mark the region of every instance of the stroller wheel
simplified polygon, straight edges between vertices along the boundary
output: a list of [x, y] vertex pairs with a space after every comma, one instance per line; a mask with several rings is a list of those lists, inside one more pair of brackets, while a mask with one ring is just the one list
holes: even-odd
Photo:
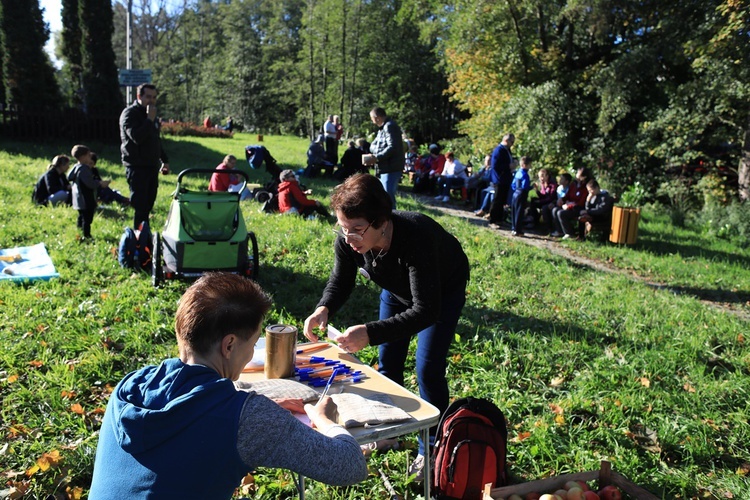
[[152, 283], [154, 287], [158, 287], [163, 280], [162, 250], [160, 233], [156, 232], [153, 236], [152, 272]]
[[249, 245], [248, 247], [251, 252], [248, 256], [245, 273], [248, 278], [255, 280], [257, 280], [259, 269], [259, 253], [257, 239], [253, 232], [248, 232], [248, 241]]

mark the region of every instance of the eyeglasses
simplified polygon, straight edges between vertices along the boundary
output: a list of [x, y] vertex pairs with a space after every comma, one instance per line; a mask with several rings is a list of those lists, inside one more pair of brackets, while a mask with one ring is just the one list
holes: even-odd
[[364, 230], [360, 232], [356, 232], [346, 231], [342, 228], [332, 230], [337, 234], [337, 235], [347, 240], [352, 241], [358, 242], [363, 240], [364, 235], [372, 224], [371, 221]]

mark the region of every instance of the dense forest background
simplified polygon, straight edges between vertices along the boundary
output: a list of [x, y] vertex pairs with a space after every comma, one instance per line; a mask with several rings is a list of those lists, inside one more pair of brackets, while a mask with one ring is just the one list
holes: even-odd
[[[708, 187], [723, 189], [729, 198], [746, 199], [750, 196], [750, 0], [641, 0], [520, 0], [512, 1], [468, 0], [182, 0], [133, 0], [134, 68], [152, 69], [162, 117], [200, 123], [207, 114], [220, 121], [230, 114], [247, 131], [313, 136], [329, 114], [341, 115], [348, 138], [373, 132], [367, 113], [375, 104], [384, 107], [419, 144], [442, 140], [477, 158], [492, 149], [506, 131], [517, 134], [516, 153], [534, 156], [538, 165], [569, 169], [581, 164], [591, 166], [616, 193], [638, 181], [651, 195], [675, 196], [675, 191], [698, 182], [692, 175], [713, 175]], [[123, 0], [63, 0], [63, 30], [56, 48], [63, 65], [54, 88], [48, 82], [52, 70], [31, 66], [48, 35], [37, 0], [0, 0], [1, 49], [3, 58], [1, 99], [7, 104], [64, 102], [90, 113], [123, 107], [122, 95], [111, 95], [117, 68], [125, 68], [127, 3]], [[660, 189], [677, 175], [682, 179], [671, 191]]]

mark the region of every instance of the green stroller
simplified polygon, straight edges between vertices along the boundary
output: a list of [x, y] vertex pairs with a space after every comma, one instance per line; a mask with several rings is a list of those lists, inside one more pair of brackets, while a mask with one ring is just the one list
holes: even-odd
[[212, 174], [223, 170], [190, 168], [180, 172], [177, 178], [177, 184], [163, 231], [154, 233], [152, 277], [153, 284], [156, 288], [166, 279], [194, 279], [209, 271], [232, 272], [256, 280], [258, 272], [258, 244], [254, 233], [248, 232], [240, 208], [240, 194], [246, 186], [248, 178], [242, 170], [231, 172], [245, 178], [239, 192], [220, 192], [191, 190], [184, 185], [183, 178], [195, 174]]

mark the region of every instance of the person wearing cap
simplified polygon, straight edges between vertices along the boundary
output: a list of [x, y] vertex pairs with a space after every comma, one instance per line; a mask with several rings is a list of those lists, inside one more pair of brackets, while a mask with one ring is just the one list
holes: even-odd
[[328, 161], [326, 157], [326, 152], [323, 146], [324, 141], [324, 137], [322, 134], [317, 136], [313, 142], [310, 145], [307, 152], [307, 168], [305, 169], [304, 176], [312, 178], [316, 177], [319, 173], [328, 174], [332, 174], [334, 166], [332, 162]]
[[370, 147], [370, 155], [363, 155], [363, 163], [368, 166], [376, 165], [376, 171], [380, 180], [393, 202], [393, 209], [397, 208], [396, 193], [403, 171], [405, 161], [402, 130], [388, 115], [382, 107], [374, 107], [370, 113], [371, 121], [379, 128], [376, 137]]
[[320, 201], [309, 199], [302, 190], [293, 171], [286, 169], [281, 172], [279, 177], [280, 183], [278, 187], [278, 195], [279, 209], [280, 213], [297, 213], [304, 217], [308, 217], [315, 213], [319, 214], [326, 218], [330, 218], [330, 214]]

